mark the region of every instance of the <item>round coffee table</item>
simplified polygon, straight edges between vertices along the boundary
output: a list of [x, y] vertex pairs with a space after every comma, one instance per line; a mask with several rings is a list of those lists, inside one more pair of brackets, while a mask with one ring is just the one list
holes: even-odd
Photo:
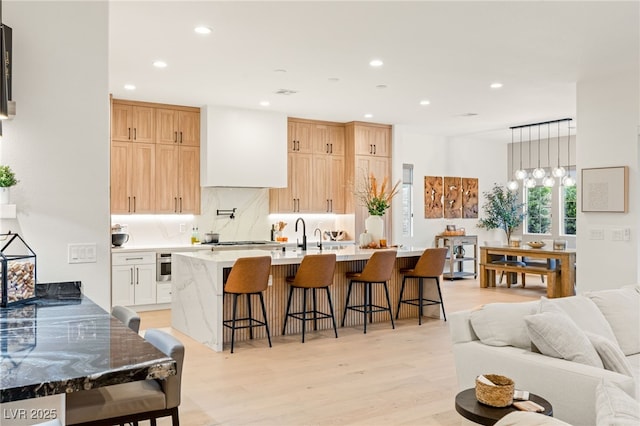
[[[518, 411], [515, 407], [511, 406], [500, 408], [492, 407], [481, 403], [477, 401], [475, 393], [475, 388], [471, 388], [460, 392], [456, 395], [455, 402], [456, 411], [465, 418], [479, 424], [486, 425], [493, 425], [504, 416], [514, 411]], [[530, 393], [529, 399], [544, 407], [542, 414], [549, 416], [553, 416], [553, 412], [552, 405], [545, 399], [537, 395]]]

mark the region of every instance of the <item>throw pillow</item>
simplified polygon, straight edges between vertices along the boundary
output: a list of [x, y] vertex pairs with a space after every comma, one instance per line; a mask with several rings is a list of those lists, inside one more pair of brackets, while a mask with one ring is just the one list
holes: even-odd
[[600, 357], [605, 369], [609, 370], [632, 377], [633, 377], [630, 364], [622, 351], [616, 343], [595, 333], [585, 332], [590, 342], [593, 346]]
[[613, 383], [603, 380], [598, 385], [596, 389], [596, 424], [600, 426], [637, 426], [640, 422], [640, 402], [635, 400]]
[[531, 341], [538, 349], [543, 354], [549, 356], [568, 360], [596, 367], [603, 368], [603, 364], [594, 348], [585, 334], [578, 327], [569, 316], [563, 313], [549, 312], [536, 314], [527, 316], [524, 318]]
[[619, 289], [611, 290], [605, 290], [586, 293], [585, 296], [591, 299], [598, 307], [610, 325], [620, 347], [625, 355], [629, 355], [640, 353], [640, 293], [635, 286], [627, 286]]
[[616, 343], [618, 343], [609, 323], [596, 304], [589, 298], [582, 296], [574, 296], [561, 298], [549, 299], [543, 296], [540, 301], [539, 312], [550, 312], [558, 309], [562, 312], [566, 313], [576, 324], [583, 331], [600, 335]]
[[512, 346], [528, 350], [530, 349], [531, 341], [528, 334], [524, 320], [525, 316], [535, 313], [538, 308], [538, 300], [533, 302], [513, 303], [493, 303], [484, 305], [479, 309], [471, 312], [470, 319], [471, 324], [474, 331], [483, 344], [493, 346]]

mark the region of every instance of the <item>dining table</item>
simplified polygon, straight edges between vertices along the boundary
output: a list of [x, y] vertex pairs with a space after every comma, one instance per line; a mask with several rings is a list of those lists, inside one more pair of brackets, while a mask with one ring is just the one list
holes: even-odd
[[134, 381], [152, 379], [163, 379], [176, 374], [176, 362], [156, 348], [82, 293], [80, 282], [36, 284], [37, 299], [0, 309], [0, 423], [4, 426], [30, 425], [56, 419], [64, 424], [64, 396], [69, 393]]
[[548, 267], [508, 266], [502, 266], [506, 272], [520, 272], [524, 273], [545, 274], [550, 278], [547, 283], [549, 287], [547, 293], [549, 297], [563, 297], [575, 295], [576, 275], [575, 271], [576, 259], [576, 249], [565, 249], [557, 250], [545, 247], [535, 248], [525, 246], [517, 247], [502, 245], [480, 246], [480, 288], [495, 287], [496, 283], [496, 271], [502, 267], [492, 260], [499, 256], [509, 259], [517, 259], [528, 258], [546, 260], [555, 260], [555, 262], [547, 262]]

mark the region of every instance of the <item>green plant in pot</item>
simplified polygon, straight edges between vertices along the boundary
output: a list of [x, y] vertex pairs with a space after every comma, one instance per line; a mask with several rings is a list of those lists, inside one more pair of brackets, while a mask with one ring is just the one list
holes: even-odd
[[17, 184], [18, 180], [16, 179], [15, 174], [12, 170], [10, 166], [6, 165], [0, 165], [0, 204], [9, 204], [9, 188]]
[[518, 198], [518, 192], [511, 191], [500, 185], [494, 183], [494, 187], [489, 191], [482, 192], [487, 202], [482, 206], [484, 215], [479, 221], [477, 227], [489, 230], [496, 229], [501, 229], [505, 231], [507, 238], [507, 242], [510, 243], [512, 232], [521, 225], [526, 215], [523, 209], [524, 204]]

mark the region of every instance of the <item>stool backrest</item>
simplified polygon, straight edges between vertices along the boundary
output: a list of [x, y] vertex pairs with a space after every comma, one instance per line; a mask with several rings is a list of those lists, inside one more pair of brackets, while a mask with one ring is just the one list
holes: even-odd
[[439, 277], [443, 272], [444, 267], [448, 250], [447, 248], [430, 248], [425, 250], [419, 259], [414, 269], [413, 275], [424, 277]]
[[305, 255], [296, 273], [294, 281], [294, 286], [312, 288], [332, 286], [336, 263], [336, 254], [320, 254], [316, 255]]
[[391, 277], [397, 253], [396, 250], [381, 250], [373, 253], [373, 254], [367, 262], [358, 280], [366, 282], [381, 282], [388, 281]]
[[238, 258], [234, 264], [230, 272], [224, 288], [225, 292], [242, 294], [245, 293], [257, 293], [266, 290], [269, 278], [271, 262], [271, 256], [262, 256], [258, 257], [252, 257]]
[[144, 338], [150, 343], [167, 356], [173, 358], [176, 362], [176, 374], [168, 377], [160, 381], [166, 400], [166, 408], [173, 408], [180, 405], [181, 383], [181, 378], [184, 356], [184, 347], [182, 343], [174, 337], [163, 331], [156, 329], [148, 329], [145, 333]]
[[139, 315], [133, 310], [129, 308], [122, 306], [117, 305], [112, 307], [111, 315], [115, 317], [136, 333], [140, 332], [139, 331], [140, 323], [141, 320]]

